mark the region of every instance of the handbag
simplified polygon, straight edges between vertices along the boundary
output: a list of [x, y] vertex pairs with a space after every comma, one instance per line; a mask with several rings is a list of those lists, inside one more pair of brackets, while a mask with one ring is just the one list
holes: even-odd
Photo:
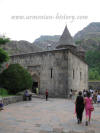
[[89, 109], [90, 111], [94, 111], [94, 106], [92, 104], [91, 107]]

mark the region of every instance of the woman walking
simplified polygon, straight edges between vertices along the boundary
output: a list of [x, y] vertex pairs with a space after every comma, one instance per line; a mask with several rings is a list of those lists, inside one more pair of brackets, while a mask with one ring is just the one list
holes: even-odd
[[85, 107], [86, 115], [86, 125], [87, 127], [90, 122], [91, 118], [91, 112], [94, 110], [92, 98], [89, 96], [91, 96], [90, 92], [87, 92], [87, 97], [84, 98]]
[[76, 99], [75, 106], [76, 104], [76, 112], [78, 123], [78, 124], [82, 123], [82, 119], [84, 108], [84, 99], [82, 95], [82, 92], [80, 91]]

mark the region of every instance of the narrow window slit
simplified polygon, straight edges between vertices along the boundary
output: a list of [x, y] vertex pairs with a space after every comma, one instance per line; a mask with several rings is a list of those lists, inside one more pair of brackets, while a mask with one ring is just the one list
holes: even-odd
[[74, 78], [74, 69], [73, 71], [73, 80]]
[[51, 67], [51, 79], [52, 77], [52, 73], [53, 69]]

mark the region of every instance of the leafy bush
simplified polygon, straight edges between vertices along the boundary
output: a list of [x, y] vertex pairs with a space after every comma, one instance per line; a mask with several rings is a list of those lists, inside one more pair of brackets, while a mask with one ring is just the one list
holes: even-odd
[[30, 74], [27, 70], [18, 64], [12, 64], [5, 70], [4, 70], [0, 76], [0, 82], [1, 86], [2, 86], [8, 90], [10, 92], [8, 93], [15, 94], [19, 92], [32, 87], [32, 78]]
[[8, 95], [8, 91], [6, 89], [2, 88], [0, 88], [0, 95], [3, 96], [7, 96]]

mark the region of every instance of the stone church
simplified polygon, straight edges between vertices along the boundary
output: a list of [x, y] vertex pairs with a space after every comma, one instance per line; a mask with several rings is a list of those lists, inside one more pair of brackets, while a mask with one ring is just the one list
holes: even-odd
[[88, 87], [88, 66], [84, 60], [85, 53], [83, 49], [75, 46], [73, 39], [70, 34], [66, 26], [63, 33], [60, 38], [57, 46], [56, 49], [52, 50], [37, 52], [30, 53], [26, 54], [15, 55], [11, 56], [11, 58], [10, 63], [15, 64], [13, 63], [18, 63], [23, 66], [31, 73], [33, 79], [33, 83], [32, 90], [34, 93], [37, 86], [39, 89], [40, 94], [45, 94], [45, 90], [48, 89], [49, 95], [51, 97], [68, 97], [69, 92], [71, 89], [74, 90], [80, 90], [87, 89]]

